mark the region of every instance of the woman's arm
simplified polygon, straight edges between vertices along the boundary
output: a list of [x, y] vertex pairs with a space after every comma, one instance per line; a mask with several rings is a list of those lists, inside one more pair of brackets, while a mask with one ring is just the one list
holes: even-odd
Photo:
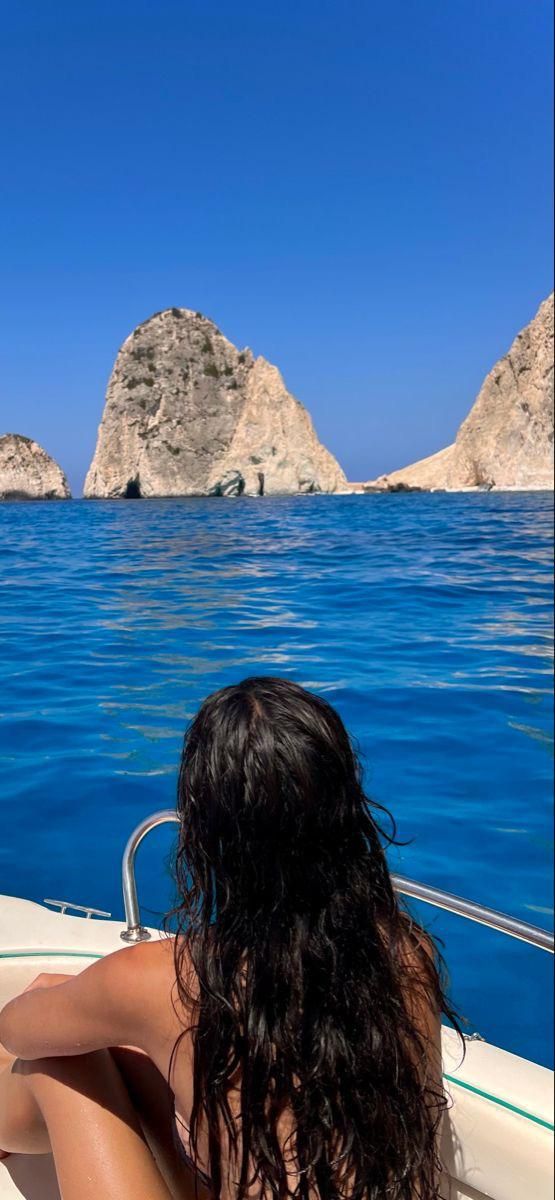
[[172, 981], [167, 969], [172, 957], [167, 943], [156, 942], [120, 950], [96, 962], [81, 973], [53, 986], [35, 986], [8, 1003], [0, 1013], [0, 1044], [21, 1059], [32, 1060], [44, 1057], [76, 1055], [111, 1046], [130, 1044], [146, 1050], [156, 1004], [159, 1009], [165, 981], [168, 985], [168, 999]]

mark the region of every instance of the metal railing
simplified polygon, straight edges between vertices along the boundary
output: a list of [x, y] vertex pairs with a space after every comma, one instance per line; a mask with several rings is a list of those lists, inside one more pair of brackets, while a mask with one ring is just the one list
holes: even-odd
[[[418, 900], [488, 927], [553, 954], [554, 950], [554, 936], [546, 930], [450, 893], [394, 874], [392, 878], [395, 889], [401, 894]], [[135, 859], [138, 847], [149, 832], [163, 823], [180, 823], [177, 814], [171, 810], [164, 810], [156, 813], [144, 820], [133, 832], [126, 845], [122, 862], [122, 886], [127, 928], [120, 935], [125, 942], [137, 942], [149, 939], [151, 934], [141, 923], [135, 876]]]
[[490, 928], [554, 954], [554, 935], [542, 928], [445, 891], [393, 874], [392, 878], [395, 889], [400, 893]]
[[135, 874], [135, 859], [138, 847], [149, 832], [162, 824], [171, 822], [179, 824], [179, 819], [176, 813], [171, 810], [163, 810], [153, 814], [138, 825], [132, 833], [125, 847], [122, 862], [122, 888], [127, 929], [120, 935], [123, 940], [129, 942], [136, 942], [149, 939], [151, 935], [146, 927], [141, 924]]

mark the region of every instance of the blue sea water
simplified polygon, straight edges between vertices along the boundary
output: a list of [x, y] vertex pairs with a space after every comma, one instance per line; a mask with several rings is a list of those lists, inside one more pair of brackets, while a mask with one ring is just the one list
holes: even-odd
[[[551, 496], [544, 494], [396, 495], [263, 499], [0, 504], [0, 767], [1, 789], [0, 891], [40, 900], [50, 895], [122, 913], [119, 877], [121, 851], [132, 827], [152, 810], [173, 806], [181, 738], [186, 723], [208, 691], [252, 673], [284, 674], [321, 693], [337, 707], [360, 745], [369, 793], [393, 811], [405, 845], [390, 852], [394, 869], [550, 928], [553, 922], [551, 791], [552, 777]], [[551, 1062], [550, 956], [486, 930], [427, 910], [426, 921], [444, 940], [455, 1004], [483, 1036], [540, 1062]], [[173, 833], [158, 831], [140, 851], [138, 880], [144, 916], [154, 923], [172, 896], [165, 867]]]

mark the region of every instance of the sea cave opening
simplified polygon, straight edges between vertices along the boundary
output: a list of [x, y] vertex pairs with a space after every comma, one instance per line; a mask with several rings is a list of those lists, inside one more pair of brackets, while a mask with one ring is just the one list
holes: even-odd
[[137, 479], [133, 479], [128, 481], [124, 494], [124, 498], [131, 499], [137, 499], [141, 498], [141, 493], [139, 483]]

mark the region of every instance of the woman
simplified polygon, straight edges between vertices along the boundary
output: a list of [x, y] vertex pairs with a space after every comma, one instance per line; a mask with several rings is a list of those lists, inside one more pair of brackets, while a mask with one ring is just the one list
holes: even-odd
[[186, 735], [179, 777], [178, 806], [181, 821], [176, 866], [179, 901], [176, 936], [117, 951], [75, 977], [42, 976], [0, 1014], [0, 1041], [15, 1058], [0, 1077], [0, 1144], [6, 1152], [53, 1153], [63, 1200], [168, 1200], [207, 1190], [217, 1198], [286, 1197], [367, 1200], [434, 1200], [438, 1195], [438, 1128], [445, 1101], [441, 1084], [439, 1014], [448, 1012], [430, 939], [398, 908], [372, 806], [363, 793], [359, 766], [340, 717], [324, 700], [285, 680], [254, 677], [207, 698]]

